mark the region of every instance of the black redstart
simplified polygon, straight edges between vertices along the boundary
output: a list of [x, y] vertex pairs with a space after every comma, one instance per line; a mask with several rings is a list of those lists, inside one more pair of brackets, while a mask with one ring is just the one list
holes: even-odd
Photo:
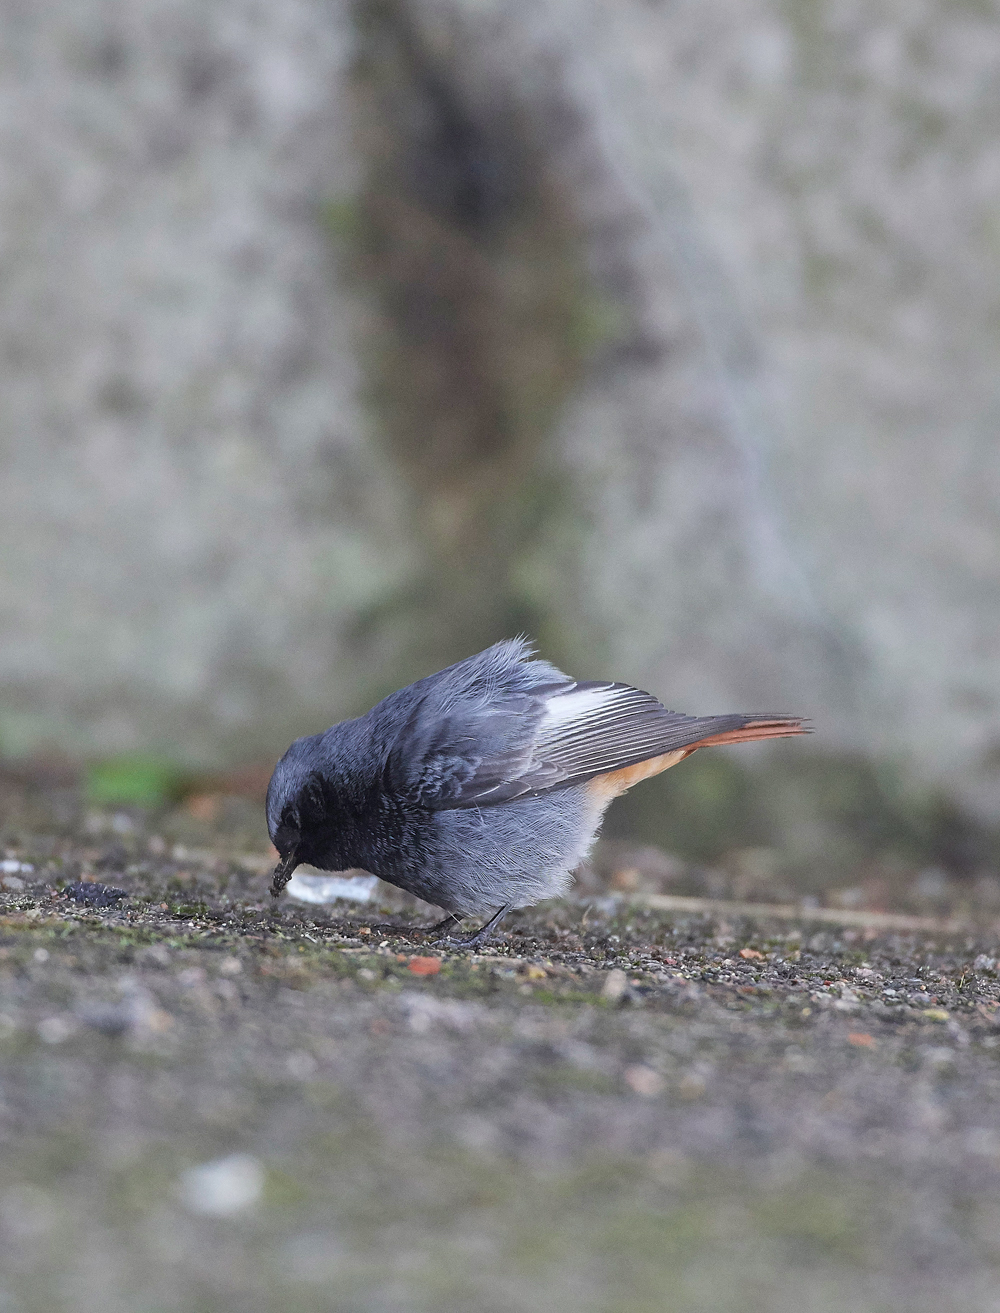
[[797, 735], [806, 732], [800, 717], [781, 714], [735, 714], [695, 717], [668, 711], [650, 694], [620, 683], [575, 681], [533, 654], [525, 639], [510, 639], [396, 692], [362, 716], [295, 741], [276, 765], [267, 794], [267, 828], [280, 857], [270, 890], [276, 898], [301, 862], [328, 870], [361, 868], [448, 911], [442, 926], [470, 915], [489, 918], [467, 944], [482, 943], [508, 911], [564, 893], [593, 842], [608, 804], [633, 785], [674, 765], [701, 747]]

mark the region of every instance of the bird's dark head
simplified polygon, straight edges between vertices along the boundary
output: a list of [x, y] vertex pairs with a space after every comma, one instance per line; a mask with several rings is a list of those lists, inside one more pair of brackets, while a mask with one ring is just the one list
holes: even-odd
[[272, 895], [277, 896], [300, 864], [314, 860], [316, 848], [325, 827], [325, 798], [316, 752], [318, 735], [296, 740], [277, 764], [268, 788], [266, 811], [269, 835], [280, 857], [271, 886]]

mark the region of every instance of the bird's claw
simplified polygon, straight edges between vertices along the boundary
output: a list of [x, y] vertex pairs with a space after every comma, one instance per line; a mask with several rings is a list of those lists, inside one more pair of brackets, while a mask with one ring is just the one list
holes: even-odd
[[[479, 947], [489, 939], [503, 918], [510, 909], [510, 905], [505, 905], [486, 921], [480, 929], [465, 937], [453, 936], [443, 936], [431, 942], [432, 946], [443, 945], [470, 949]], [[431, 930], [438, 930], [440, 926], [435, 926]]]

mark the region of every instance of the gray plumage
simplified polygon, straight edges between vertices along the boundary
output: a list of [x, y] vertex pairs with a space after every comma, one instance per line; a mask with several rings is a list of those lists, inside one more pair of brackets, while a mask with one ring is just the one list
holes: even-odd
[[335, 871], [360, 867], [458, 916], [484, 915], [564, 893], [594, 839], [614, 788], [603, 784], [615, 773], [670, 753], [683, 755], [706, 739], [770, 737], [803, 732], [798, 718], [749, 716], [690, 717], [666, 710], [652, 695], [622, 684], [574, 681], [547, 662], [533, 657], [525, 639], [507, 640], [391, 695], [363, 716], [294, 742], [277, 765], [267, 795], [267, 827], [282, 859], [271, 891], [277, 893], [300, 862]]

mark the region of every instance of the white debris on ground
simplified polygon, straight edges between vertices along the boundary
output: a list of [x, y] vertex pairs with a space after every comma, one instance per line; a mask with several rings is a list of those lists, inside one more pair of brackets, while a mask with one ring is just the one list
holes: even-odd
[[356, 876], [340, 875], [311, 875], [296, 871], [286, 887], [286, 893], [298, 901], [315, 904], [326, 904], [342, 899], [363, 903], [370, 901], [378, 884], [378, 877], [366, 874]]
[[25, 887], [25, 881], [20, 877], [34, 874], [34, 865], [14, 858], [7, 858], [0, 861], [0, 886], [12, 892], [21, 892]]

